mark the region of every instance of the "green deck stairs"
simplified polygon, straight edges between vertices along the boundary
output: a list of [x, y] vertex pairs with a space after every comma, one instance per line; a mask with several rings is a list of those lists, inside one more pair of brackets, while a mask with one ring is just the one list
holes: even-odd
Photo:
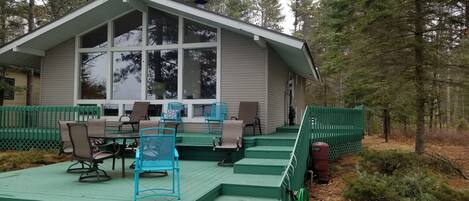
[[[199, 199], [199, 201], [262, 201], [279, 200], [281, 196], [281, 190], [279, 184], [282, 178], [281, 176], [287, 165], [293, 148], [298, 130], [298, 127], [282, 127], [277, 129], [277, 132], [273, 134], [246, 138], [247, 141], [253, 140], [253, 143], [245, 149], [244, 158], [236, 162], [233, 169], [234, 174], [244, 178], [251, 178], [248, 180], [244, 179], [242, 182], [238, 181], [228, 181], [223, 184]], [[271, 182], [264, 182], [266, 181], [273, 181]]]

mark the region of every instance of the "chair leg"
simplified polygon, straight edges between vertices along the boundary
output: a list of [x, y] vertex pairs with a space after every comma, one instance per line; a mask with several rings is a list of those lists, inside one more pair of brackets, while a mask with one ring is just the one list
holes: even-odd
[[135, 174], [134, 179], [134, 201], [138, 200], [137, 199], [137, 195], [139, 194], [139, 172], [137, 171], [135, 171], [134, 176]]
[[116, 157], [114, 156], [113, 155], [112, 162], [112, 170], [115, 170], [115, 161]]
[[[68, 173], [80, 173], [93, 171], [90, 169], [92, 169], [91, 165], [88, 164], [82, 161], [78, 161], [68, 167], [66, 171]], [[77, 165], [81, 165], [81, 168], [77, 167], [78, 168], [73, 167]], [[87, 167], [84, 166], [86, 165]]]
[[259, 122], [258, 126], [259, 130], [259, 134], [262, 135], [261, 124]]
[[[95, 162], [94, 162], [91, 168], [91, 171], [82, 173], [79, 178], [79, 182], [94, 183], [98, 182], [102, 182], [106, 181], [111, 180], [111, 177], [107, 175], [107, 174], [104, 170], [100, 169], [97, 163]], [[90, 175], [93, 171], [95, 174]], [[86, 176], [83, 175], [86, 174]]]
[[173, 169], [172, 176], [172, 193], [175, 193], [175, 175], [176, 173]]
[[176, 199], [180, 200], [181, 199], [180, 184], [180, 173], [179, 169], [176, 169], [177, 175], [177, 192], [178, 198]]

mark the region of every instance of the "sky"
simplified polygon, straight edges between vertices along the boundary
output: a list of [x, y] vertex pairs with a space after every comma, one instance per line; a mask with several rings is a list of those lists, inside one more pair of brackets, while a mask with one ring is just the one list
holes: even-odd
[[280, 1], [282, 5], [282, 13], [285, 17], [283, 22], [281, 24], [284, 30], [283, 31], [284, 33], [291, 34], [292, 31], [294, 27], [293, 25], [294, 19], [292, 11], [289, 6], [289, 4], [290, 0], [280, 0]]

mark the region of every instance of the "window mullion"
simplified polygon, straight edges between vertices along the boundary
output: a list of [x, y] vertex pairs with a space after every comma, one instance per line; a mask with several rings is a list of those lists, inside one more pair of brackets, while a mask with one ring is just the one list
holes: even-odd
[[108, 50], [106, 51], [107, 53], [108, 65], [106, 66], [107, 70], [107, 75], [106, 98], [106, 102], [109, 102], [112, 98], [112, 64], [113, 62], [112, 53], [110, 50], [111, 46], [112, 48], [113, 30], [113, 25], [112, 21], [110, 21], [107, 26], [108, 26]]
[[[147, 51], [145, 51], [145, 48], [142, 48], [142, 62], [141, 66], [142, 72], [141, 70], [142, 75], [141, 82], [141, 100], [145, 100], [146, 98], [147, 75], [147, 61], [148, 57], [147, 55]], [[147, 38], [148, 26], [148, 9], [147, 7], [147, 12], [143, 12], [142, 15], [142, 47], [144, 47], [147, 45], [147, 41], [148, 37]]]
[[[182, 47], [183, 39], [183, 17], [179, 16], [178, 27], [178, 63], [178, 88], [178, 101], [182, 101], [183, 97], [183, 73], [184, 67], [183, 56], [184, 52]], [[189, 104], [188, 107], [190, 107]]]

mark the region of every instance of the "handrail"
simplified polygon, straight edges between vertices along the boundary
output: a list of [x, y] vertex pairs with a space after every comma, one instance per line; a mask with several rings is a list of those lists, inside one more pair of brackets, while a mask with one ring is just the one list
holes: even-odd
[[304, 112], [302, 120], [289, 161], [283, 173], [280, 185], [282, 191], [282, 200], [290, 200], [287, 192], [297, 191], [304, 186], [305, 173], [308, 167], [308, 158], [310, 150], [310, 146], [312, 142], [322, 141], [328, 143], [331, 147], [329, 154], [331, 159], [333, 159], [341, 154], [356, 152], [361, 149], [361, 140], [363, 136], [364, 126], [364, 111], [363, 106], [354, 108], [340, 108], [324, 107], [308, 106]]
[[310, 107], [307, 107], [304, 113], [298, 134], [287, 166], [283, 173], [281, 181], [280, 186], [289, 190], [297, 190], [303, 186], [304, 180], [304, 172], [306, 172], [307, 164], [307, 160], [309, 153], [309, 148], [311, 137], [311, 128]]

